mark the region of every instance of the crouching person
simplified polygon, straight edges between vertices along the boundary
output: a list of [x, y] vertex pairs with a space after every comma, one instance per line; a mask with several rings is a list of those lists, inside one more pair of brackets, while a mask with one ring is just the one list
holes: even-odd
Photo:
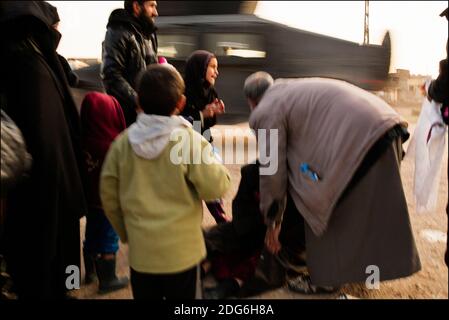
[[218, 284], [214, 287], [204, 288], [204, 299], [222, 299], [232, 297], [242, 298], [256, 295], [266, 291], [278, 288], [283, 286], [291, 274], [296, 274], [305, 268], [305, 258], [304, 219], [297, 211], [290, 197], [288, 198], [279, 239], [282, 245], [282, 249], [278, 255], [273, 255], [264, 249], [264, 241], [267, 229], [260, 211], [259, 170], [260, 165], [258, 161], [256, 163], [246, 165], [241, 168], [241, 179], [238, 191], [232, 203], [232, 221], [218, 224], [205, 232], [205, 237], [210, 270]]
[[[208, 201], [222, 197], [230, 185], [230, 176], [226, 168], [214, 157], [211, 146], [200, 134], [195, 132], [189, 123], [178, 116], [185, 104], [184, 83], [179, 73], [170, 65], [152, 65], [142, 74], [138, 90], [138, 102], [140, 110], [137, 121], [114, 141], [108, 153], [101, 173], [100, 192], [105, 212], [123, 243], [128, 243], [132, 291], [135, 299], [193, 299], [199, 297], [199, 264], [207, 255], [201, 226], [202, 220], [202, 200]], [[192, 141], [198, 142], [192, 145]]]

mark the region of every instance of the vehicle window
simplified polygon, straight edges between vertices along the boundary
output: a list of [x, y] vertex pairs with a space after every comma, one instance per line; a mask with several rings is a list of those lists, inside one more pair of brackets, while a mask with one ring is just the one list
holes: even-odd
[[158, 55], [163, 56], [169, 58], [180, 58], [185, 59], [197, 48], [197, 44], [196, 37], [189, 35], [183, 35], [175, 34], [177, 35], [158, 34]]
[[266, 54], [263, 36], [255, 34], [220, 33], [205, 34], [204, 42], [206, 50], [213, 52], [218, 56], [231, 56], [247, 58], [265, 58]]

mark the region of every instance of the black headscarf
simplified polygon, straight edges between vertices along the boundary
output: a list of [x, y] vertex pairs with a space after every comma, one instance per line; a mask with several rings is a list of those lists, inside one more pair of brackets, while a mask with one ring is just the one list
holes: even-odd
[[205, 78], [208, 65], [211, 59], [216, 57], [215, 55], [205, 50], [199, 50], [194, 52], [193, 52], [186, 62], [184, 81], [185, 79], [187, 103], [192, 106], [197, 110], [202, 111], [207, 104], [211, 103], [214, 99], [219, 98], [214, 88]]
[[43, 8], [43, 12], [51, 26], [52, 26], [57, 23], [60, 22], [60, 18], [58, 13], [57, 8], [46, 2], [42, 2], [41, 5]]
[[59, 44], [62, 35], [52, 27], [56, 23], [55, 20], [59, 18], [56, 8], [44, 1], [6, 1], [0, 3], [0, 26], [0, 35], [6, 45], [11, 38], [13, 42], [20, 38], [24, 39], [32, 36], [38, 44], [40, 49], [44, 52], [47, 48], [49, 51], [44, 53], [50, 53], [56, 49]]
[[33, 17], [39, 20], [49, 27], [58, 22], [59, 22], [59, 16], [55, 7], [48, 3], [44, 1], [14, 1], [14, 5], [13, 3], [7, 1], [0, 4], [2, 13], [0, 17], [0, 23], [12, 22], [18, 19], [27, 19]]

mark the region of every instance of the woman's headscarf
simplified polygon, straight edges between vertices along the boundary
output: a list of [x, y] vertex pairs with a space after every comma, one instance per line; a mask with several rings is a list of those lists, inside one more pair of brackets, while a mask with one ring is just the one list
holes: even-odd
[[15, 1], [6, 1], [2, 2], [0, 7], [2, 12], [0, 20], [1, 23], [14, 20], [25, 17], [32, 17], [36, 18], [50, 27], [57, 22], [59, 22], [59, 17], [56, 8], [47, 2], [43, 1], [23, 1], [19, 2]]
[[[59, 19], [56, 8], [47, 2], [41, 1], [6, 1], [0, 3], [0, 33], [2, 40], [11, 38], [16, 39], [21, 37], [25, 39], [31, 34], [39, 46], [40, 51], [48, 50], [55, 51], [61, 38], [61, 34], [52, 27]], [[9, 31], [14, 29], [14, 32]], [[48, 52], [43, 53], [48, 55]]]
[[47, 23], [51, 26], [55, 25], [56, 23], [60, 22], [59, 14], [58, 13], [57, 8], [47, 2], [42, 2], [40, 5], [44, 16], [46, 17]]
[[186, 62], [185, 71], [185, 75], [186, 95], [188, 103], [194, 106], [198, 110], [202, 111], [206, 105], [212, 102], [218, 96], [214, 88], [205, 78], [210, 59], [215, 58], [215, 55], [205, 50], [199, 50], [194, 52], [193, 52]]

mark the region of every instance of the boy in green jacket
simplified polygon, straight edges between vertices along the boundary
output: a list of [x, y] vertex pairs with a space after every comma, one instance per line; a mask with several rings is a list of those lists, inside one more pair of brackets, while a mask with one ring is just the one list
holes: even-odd
[[151, 65], [143, 74], [137, 91], [140, 111], [136, 122], [120, 135], [111, 145], [102, 168], [100, 187], [101, 200], [106, 214], [123, 243], [128, 243], [132, 290], [135, 299], [193, 299], [198, 296], [196, 291], [200, 280], [198, 275], [199, 265], [206, 253], [202, 229], [202, 200], [206, 201], [221, 198], [230, 186], [230, 176], [228, 171], [214, 156], [211, 145], [198, 133], [193, 130], [191, 124], [178, 115], [185, 105], [184, 84], [182, 77], [171, 65]]

